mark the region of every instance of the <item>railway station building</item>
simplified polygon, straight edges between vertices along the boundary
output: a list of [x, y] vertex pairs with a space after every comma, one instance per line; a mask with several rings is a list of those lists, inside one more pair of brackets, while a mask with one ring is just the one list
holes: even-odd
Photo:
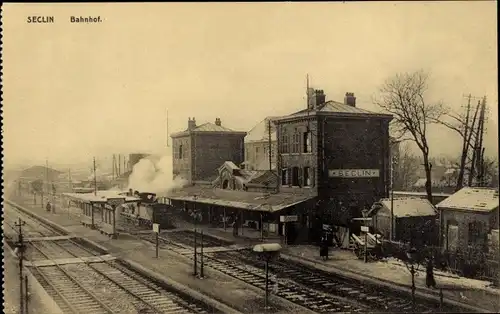
[[311, 191], [318, 198], [309, 220], [313, 223], [308, 227], [317, 232], [325, 224], [356, 228], [352, 223], [352, 218], [361, 217], [363, 209], [369, 209], [373, 203], [388, 196], [390, 179], [390, 157], [389, 124], [393, 116], [375, 113], [356, 107], [356, 98], [353, 93], [345, 93], [344, 102], [327, 101], [323, 90], [308, 90], [308, 108], [274, 120], [276, 125], [278, 142], [278, 168], [280, 172], [280, 191], [285, 192]]
[[181, 132], [171, 134], [173, 151], [173, 178], [180, 177], [190, 182], [202, 180], [206, 180], [215, 174], [218, 167], [225, 161], [232, 161], [239, 165], [244, 161], [244, 139], [246, 132], [235, 131], [223, 126], [220, 118], [216, 118], [215, 123], [208, 122], [197, 126], [195, 118], [189, 118], [187, 129]]
[[[268, 170], [253, 170], [240, 167], [239, 158], [220, 159], [231, 156], [223, 149], [218, 157], [218, 150], [213, 149], [213, 158], [198, 157], [196, 167], [200, 168], [203, 162], [211, 166], [204, 165], [203, 176], [198, 169], [195, 176], [188, 163], [183, 169], [174, 159], [174, 175], [183, 172], [189, 174], [191, 185], [172, 191], [169, 198], [174, 206], [188, 212], [195, 210], [201, 214], [203, 222], [210, 222], [221, 215], [226, 219], [228, 213], [241, 224], [251, 223], [258, 228], [262, 225], [267, 232], [283, 235], [291, 242], [317, 242], [325, 224], [352, 227], [352, 218], [361, 217], [363, 209], [367, 210], [380, 199], [388, 197], [390, 178], [390, 161], [389, 122], [393, 119], [391, 115], [375, 113], [356, 107], [356, 98], [353, 93], [346, 93], [344, 102], [328, 101], [323, 91], [310, 89], [306, 109], [285, 116], [272, 118], [276, 139], [275, 166]], [[191, 145], [191, 155], [197, 155], [201, 147]], [[185, 138], [187, 133], [173, 135], [172, 138]], [[195, 180], [208, 177], [203, 183]]]

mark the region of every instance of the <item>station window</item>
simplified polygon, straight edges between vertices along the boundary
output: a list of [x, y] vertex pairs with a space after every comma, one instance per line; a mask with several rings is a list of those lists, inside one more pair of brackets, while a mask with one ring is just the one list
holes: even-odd
[[287, 134], [283, 134], [282, 136], [281, 147], [281, 153], [289, 153], [289, 138]]
[[291, 181], [292, 186], [299, 186], [299, 167], [293, 167], [292, 170], [292, 183]]
[[309, 132], [304, 132], [303, 135], [303, 151], [304, 153], [308, 153], [312, 152], [311, 141], [311, 133]]
[[289, 183], [288, 176], [289, 178], [288, 174], [288, 170], [289, 172], [288, 168], [283, 168], [281, 172], [281, 181], [282, 185], [288, 185]]
[[468, 244], [472, 246], [477, 245], [484, 244], [484, 240], [485, 240], [483, 229], [484, 229], [482, 223], [478, 221], [476, 221], [469, 223], [469, 225]]
[[311, 184], [310, 167], [304, 167], [303, 172], [303, 181], [304, 179], [303, 185], [306, 186], [310, 186]]
[[183, 159], [183, 145], [181, 145], [183, 144], [179, 145], [179, 149], [178, 156], [179, 159]]
[[300, 138], [299, 133], [295, 132], [293, 135], [292, 140], [292, 153], [299, 153], [300, 142]]

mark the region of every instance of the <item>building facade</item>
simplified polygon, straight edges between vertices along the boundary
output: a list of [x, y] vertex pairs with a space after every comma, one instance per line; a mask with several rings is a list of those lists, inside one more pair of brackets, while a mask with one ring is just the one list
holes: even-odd
[[[392, 226], [394, 232], [392, 240], [401, 242], [410, 243], [417, 246], [426, 245], [437, 245], [438, 225], [437, 220], [438, 216], [436, 208], [426, 198], [410, 197], [395, 197], [391, 203], [391, 199], [382, 199], [372, 207], [368, 214], [372, 219], [371, 224], [375, 231], [380, 234], [386, 239], [390, 239]], [[393, 220], [391, 226], [391, 215]], [[392, 216], [391, 213], [391, 206], [392, 208]]]
[[250, 170], [255, 170], [259, 171], [268, 170], [276, 170], [276, 151], [277, 147], [276, 128], [272, 120], [278, 117], [266, 117], [266, 118], [253, 127], [247, 134], [245, 138], [245, 157], [244, 168]]
[[277, 162], [280, 175], [280, 191], [310, 189], [315, 191], [318, 201], [315, 211], [316, 220], [337, 225], [349, 225], [352, 217], [361, 217], [361, 211], [380, 199], [388, 196], [390, 180], [390, 164], [389, 123], [392, 118], [391, 115], [373, 113], [356, 107], [356, 99], [353, 93], [347, 93], [343, 103], [332, 101], [326, 101], [326, 96], [322, 90], [309, 90], [307, 109], [274, 120], [276, 125], [278, 146], [278, 157]]
[[499, 223], [498, 218], [499, 212], [499, 198], [497, 189], [469, 187], [465, 187], [460, 190], [438, 204], [436, 206], [440, 212], [441, 238], [441, 242], [444, 250], [449, 251], [465, 250], [469, 248], [475, 248], [487, 251], [488, 241], [488, 236], [495, 230], [499, 228]]
[[212, 180], [219, 167], [226, 161], [232, 161], [237, 164], [241, 164], [244, 160], [244, 138], [247, 132], [234, 131], [221, 125], [221, 121], [218, 117], [214, 123], [207, 123], [197, 126], [195, 118], [188, 118], [188, 129], [171, 135], [172, 140], [173, 158], [173, 177], [175, 178], [179, 176], [190, 182], [201, 181], [208, 181]]

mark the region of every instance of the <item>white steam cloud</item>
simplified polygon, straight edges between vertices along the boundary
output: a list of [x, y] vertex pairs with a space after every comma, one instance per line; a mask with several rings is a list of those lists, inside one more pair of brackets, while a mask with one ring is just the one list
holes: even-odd
[[136, 190], [140, 192], [148, 192], [157, 194], [157, 196], [167, 196], [168, 192], [175, 188], [179, 188], [185, 185], [187, 181], [180, 179], [173, 179], [172, 170], [172, 160], [171, 156], [164, 156], [160, 158], [149, 157], [141, 159], [138, 163], [134, 165], [133, 169], [128, 182], [128, 189]]

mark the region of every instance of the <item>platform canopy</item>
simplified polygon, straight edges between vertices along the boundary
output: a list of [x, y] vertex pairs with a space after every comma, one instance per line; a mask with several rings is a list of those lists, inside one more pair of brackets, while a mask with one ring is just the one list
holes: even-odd
[[109, 198], [110, 199], [123, 198], [125, 202], [134, 202], [142, 200], [136, 197], [123, 195], [122, 191], [117, 191], [111, 190], [113, 191], [97, 191], [97, 193], [63, 193], [63, 195], [72, 199], [87, 203], [107, 203]]
[[171, 192], [167, 197], [172, 200], [187, 201], [241, 209], [274, 213], [292, 206], [306, 201], [311, 199], [315, 196], [307, 193], [302, 194], [294, 193], [274, 193], [269, 194], [243, 191], [218, 189], [209, 187], [193, 186], [195, 187], [188, 187]]

